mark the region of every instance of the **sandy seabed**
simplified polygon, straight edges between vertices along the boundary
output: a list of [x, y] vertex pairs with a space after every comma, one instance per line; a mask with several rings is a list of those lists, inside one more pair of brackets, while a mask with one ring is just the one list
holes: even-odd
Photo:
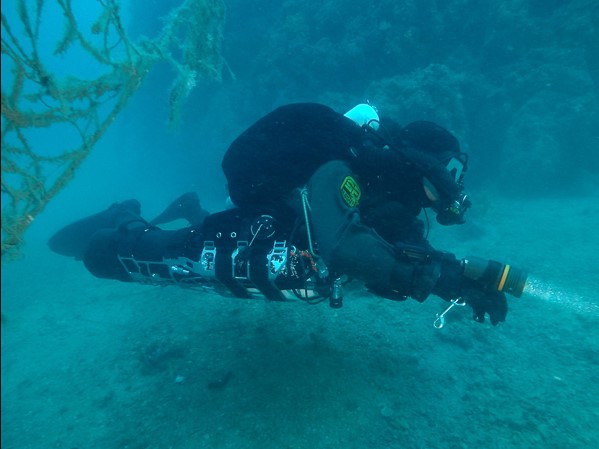
[[120, 283], [92, 278], [80, 263], [50, 253], [44, 245], [28, 244], [21, 259], [2, 266], [2, 449], [65, 449], [319, 448], [488, 448], [599, 448], [599, 256], [599, 197], [582, 199], [508, 200], [498, 201], [482, 198], [468, 225], [457, 228], [431, 230], [434, 245], [462, 256], [474, 255], [508, 261], [531, 271], [532, 290], [519, 299], [511, 298], [507, 322], [496, 327], [473, 322], [468, 307], [450, 312], [445, 328], [435, 331], [432, 320], [447, 304], [434, 296], [421, 305], [414, 301], [399, 303], [378, 298], [351, 284], [346, 289], [343, 309], [333, 310], [326, 306], [223, 298], [212, 293]]

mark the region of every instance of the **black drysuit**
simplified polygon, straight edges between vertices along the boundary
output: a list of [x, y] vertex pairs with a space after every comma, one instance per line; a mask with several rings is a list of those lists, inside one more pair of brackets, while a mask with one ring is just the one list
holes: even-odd
[[[423, 301], [432, 291], [448, 299], [457, 294], [460, 265], [453, 256], [438, 258], [423, 237], [423, 223], [417, 218], [426, 200], [422, 186], [422, 167], [386, 143], [379, 135], [323, 105], [310, 103], [298, 103], [280, 107], [259, 120], [236, 139], [225, 154], [222, 166], [227, 179], [229, 192], [236, 209], [211, 216], [201, 225], [174, 231], [165, 231], [135, 220], [125, 226], [101, 231], [94, 236], [84, 258], [85, 266], [96, 276], [127, 281], [135, 280], [123, 266], [122, 255], [147, 262], [184, 257], [197, 261], [206, 240], [220, 239], [233, 252], [236, 241], [225, 242], [229, 235], [239, 239], [253, 240], [248, 229], [253, 218], [265, 213], [275, 217], [286, 236], [294, 235], [291, 230], [304, 216], [303, 206], [309, 207], [309, 227], [320, 258], [333, 273], [357, 278], [378, 294], [396, 299], [410, 296]], [[442, 273], [451, 274], [452, 283], [439, 281]], [[305, 191], [306, 203], [302, 202], [301, 188]], [[300, 236], [293, 244], [307, 241]], [[157, 265], [154, 270], [168, 269]]]
[[[271, 204], [273, 209], [291, 207], [301, 215], [299, 189], [307, 187], [310, 210], [310, 222], [320, 255], [326, 264], [336, 272], [356, 277], [381, 294], [398, 296], [412, 296], [422, 300], [431, 292], [440, 273], [441, 262], [423, 265], [408, 259], [402, 251], [406, 245], [418, 245], [425, 252], [431, 248], [423, 237], [423, 225], [418, 216], [425, 200], [422, 185], [422, 173], [398, 151], [387, 147], [383, 139], [326, 106], [312, 103], [302, 103], [282, 106], [260, 119], [233, 142], [224, 157], [222, 166], [228, 182], [229, 193], [233, 202], [242, 209], [251, 209], [259, 205]], [[343, 182], [348, 177], [355, 181], [360, 192], [356, 202], [343, 200]]]

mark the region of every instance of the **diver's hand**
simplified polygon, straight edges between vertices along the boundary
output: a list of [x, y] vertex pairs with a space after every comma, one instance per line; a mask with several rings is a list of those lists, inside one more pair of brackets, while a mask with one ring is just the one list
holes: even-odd
[[504, 322], [506, 318], [508, 310], [507, 300], [504, 294], [500, 292], [487, 292], [475, 287], [474, 285], [465, 285], [462, 289], [461, 295], [463, 300], [473, 309], [473, 319], [479, 323], [483, 323], [485, 319], [485, 314], [488, 314], [492, 325], [495, 326], [500, 322]]

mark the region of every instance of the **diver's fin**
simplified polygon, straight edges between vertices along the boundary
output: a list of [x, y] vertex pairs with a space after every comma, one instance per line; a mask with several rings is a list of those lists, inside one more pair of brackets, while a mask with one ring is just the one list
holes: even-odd
[[185, 219], [192, 225], [197, 225], [202, 223], [204, 219], [209, 213], [203, 209], [201, 207], [199, 198], [196, 192], [187, 192], [174, 201], [160, 214], [149, 223], [152, 225], [157, 225], [174, 221], [178, 219]]
[[140, 216], [141, 214], [141, 206], [139, 201], [133, 199], [119, 203], [115, 203], [104, 211], [81, 219], [64, 227], [58, 231], [49, 239], [48, 244], [52, 251], [62, 255], [75, 258], [81, 260], [93, 234], [102, 229], [109, 228], [116, 228], [125, 223], [131, 221], [143, 221]]

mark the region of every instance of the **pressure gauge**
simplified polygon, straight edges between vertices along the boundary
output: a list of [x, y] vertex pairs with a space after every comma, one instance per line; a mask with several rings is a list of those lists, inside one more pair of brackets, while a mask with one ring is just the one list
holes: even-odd
[[255, 220], [252, 224], [250, 229], [253, 239], [266, 239], [272, 237], [275, 233], [275, 227], [274, 218], [269, 215], [262, 215]]

